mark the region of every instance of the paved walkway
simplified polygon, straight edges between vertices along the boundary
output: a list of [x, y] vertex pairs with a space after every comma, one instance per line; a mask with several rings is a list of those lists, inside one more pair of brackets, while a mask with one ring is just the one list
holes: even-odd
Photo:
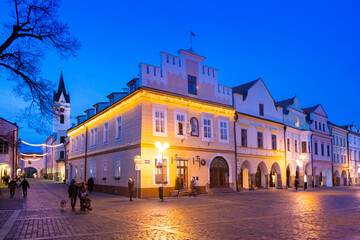
[[204, 195], [196, 197], [166, 198], [164, 203], [156, 199], [137, 199], [133, 202], [129, 202], [128, 198], [98, 193], [91, 194], [93, 211], [80, 212], [79, 207], [79, 200], [76, 211], [71, 211], [68, 205], [65, 212], [60, 211], [60, 199], [67, 199], [67, 188], [64, 184], [43, 180], [31, 179], [27, 199], [23, 199], [18, 188], [15, 199], [10, 199], [8, 190], [2, 188], [3, 200], [0, 195], [0, 238], [11, 239], [360, 239], [360, 187], [340, 187], [329, 189], [310, 189], [310, 191], [277, 190], [247, 191], [215, 195]]

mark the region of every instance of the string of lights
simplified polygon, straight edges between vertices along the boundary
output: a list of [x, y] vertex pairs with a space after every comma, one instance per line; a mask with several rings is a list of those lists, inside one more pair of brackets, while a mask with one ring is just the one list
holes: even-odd
[[32, 157], [30, 156], [38, 157], [36, 156], [42, 157], [48, 155], [48, 153], [42, 154], [37, 154], [39, 153], [34, 154], [30, 154], [20, 153], [20, 155], [27, 157]]
[[32, 146], [38, 147], [42, 146], [43, 147], [47, 147], [54, 148], [59, 147], [64, 145], [63, 143], [55, 145], [39, 144], [34, 144], [28, 143], [22, 140], [21, 141], [21, 142], [27, 145]]
[[20, 158], [20, 160], [25, 161], [37, 161], [42, 159], [43, 158], [30, 159], [26, 159]]

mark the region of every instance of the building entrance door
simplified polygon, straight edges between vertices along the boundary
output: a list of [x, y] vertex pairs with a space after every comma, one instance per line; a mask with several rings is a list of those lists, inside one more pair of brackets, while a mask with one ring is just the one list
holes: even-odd
[[255, 187], [260, 188], [262, 186], [261, 177], [261, 170], [259, 166], [258, 165], [257, 171], [255, 177]]
[[187, 160], [179, 159], [181, 160], [177, 160], [177, 177], [179, 177], [180, 183], [180, 187], [181, 189], [185, 189], [189, 188], [188, 181], [188, 162]]
[[210, 168], [210, 187], [213, 188], [224, 188], [229, 187], [229, 168], [227, 163], [226, 160], [221, 157], [215, 157], [211, 163]]

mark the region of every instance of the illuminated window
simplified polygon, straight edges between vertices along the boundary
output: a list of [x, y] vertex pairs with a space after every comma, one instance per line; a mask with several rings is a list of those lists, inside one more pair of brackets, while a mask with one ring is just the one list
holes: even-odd
[[191, 136], [199, 136], [199, 130], [198, 121], [194, 116], [193, 119], [192, 117], [190, 121], [191, 127]]
[[299, 120], [300, 119], [296, 118], [295, 125], [298, 129], [299, 127]]
[[246, 147], [247, 147], [247, 130], [245, 129], [241, 129], [241, 146]]
[[263, 133], [262, 132], [258, 132], [257, 135], [258, 148], [263, 149]]
[[[163, 158], [163, 161], [161, 161], [161, 159], [156, 158], [154, 159], [155, 177], [155, 184], [161, 184], [163, 179], [163, 183], [166, 184], [168, 183], [167, 174], [167, 158]], [[163, 164], [163, 169], [162, 167]]]
[[188, 93], [195, 94], [197, 94], [196, 87], [196, 77], [190, 76], [188, 76]]
[[290, 140], [291, 139], [287, 138], [287, 150], [290, 151]]
[[175, 112], [175, 135], [178, 137], [184, 137], [186, 133], [187, 129], [186, 128], [186, 114], [182, 112]]
[[91, 177], [95, 179], [96, 177], [96, 161], [92, 161], [90, 162], [89, 163], [89, 177]]
[[273, 150], [277, 150], [277, 139], [276, 135], [272, 135], [272, 148]]
[[222, 142], [228, 142], [228, 121], [223, 119], [219, 119], [219, 134], [220, 138], [219, 141]]
[[84, 149], [85, 145], [85, 134], [82, 134], [81, 137], [81, 149]]
[[154, 108], [153, 109], [153, 134], [156, 136], [167, 136], [167, 122], [166, 113], [166, 109]]
[[79, 139], [77, 135], [76, 137], [76, 141], [75, 145], [76, 143], [75, 147], [75, 151], [78, 151], [79, 143]]
[[102, 163], [102, 178], [104, 179], [105, 178], [106, 180], [107, 176], [107, 160], [103, 160]]
[[302, 141], [302, 153], [306, 153], [307, 152], [307, 148], [306, 145], [307, 145], [306, 141]]
[[114, 177], [116, 178], [120, 178], [121, 176], [121, 160], [119, 159], [115, 159], [114, 164]]

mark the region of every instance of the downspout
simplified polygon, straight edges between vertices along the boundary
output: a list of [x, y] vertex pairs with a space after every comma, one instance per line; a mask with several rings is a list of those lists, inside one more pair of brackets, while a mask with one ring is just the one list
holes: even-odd
[[238, 191], [238, 182], [237, 165], [237, 146], [236, 129], [236, 125], [238, 118], [238, 116], [235, 110], [234, 123], [234, 135], [235, 151], [235, 181], [236, 187], [235, 185], [235, 190]]
[[348, 173], [349, 185], [350, 187], [350, 167], [349, 162], [350, 164], [350, 158], [351, 156], [349, 154], [349, 139], [348, 141], [349, 137], [349, 131], [347, 134], [347, 158], [348, 162], [347, 160], [348, 164]]
[[84, 180], [86, 183], [87, 175], [86, 177], [87, 169], [87, 144], [88, 140], [87, 142], [88, 136], [88, 129], [86, 125], [84, 123], [85, 131], [85, 146], [84, 159], [85, 163], [84, 166], [85, 164], [84, 169]]
[[312, 173], [312, 188], [316, 187], [314, 185], [314, 169], [313, 156], [314, 152], [313, 145], [313, 132], [311, 135], [311, 157]]
[[333, 125], [330, 130], [331, 132], [331, 137], [332, 135], [331, 142], [331, 156], [332, 162], [331, 164], [332, 170], [331, 174], [332, 178], [332, 185], [334, 188], [334, 175], [333, 177], [334, 169], [334, 160], [336, 159], [333, 159], [334, 154], [333, 151], [333, 131], [334, 125]]
[[64, 172], [65, 170], [64, 176], [65, 174], [64, 184], [66, 184], [67, 176], [66, 172], [67, 168], [66, 166], [67, 164], [67, 155], [66, 148], [66, 144], [64, 141], [64, 147], [65, 151], [64, 156], [65, 154], [65, 167]]
[[284, 150], [285, 154], [285, 171], [286, 185], [286, 189], [288, 188], [287, 179], [287, 150], [286, 145], [287, 141], [286, 136], [286, 131], [287, 127], [284, 123], [284, 148], [285, 152]]

